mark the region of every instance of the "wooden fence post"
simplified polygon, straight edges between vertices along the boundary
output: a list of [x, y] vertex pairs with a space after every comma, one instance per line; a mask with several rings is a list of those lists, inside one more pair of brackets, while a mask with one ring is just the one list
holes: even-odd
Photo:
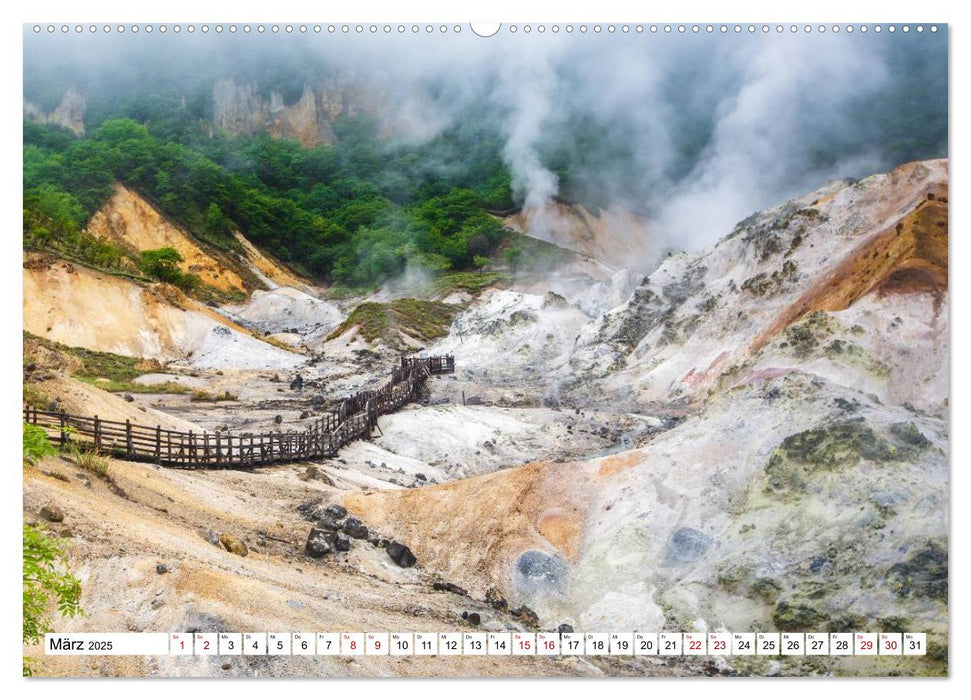
[[[237, 457], [233, 456], [233, 436], [228, 434], [228, 446], [223, 448], [221, 431], [215, 431], [215, 451], [210, 448], [210, 434], [204, 430], [201, 455], [194, 431], [185, 432], [165, 430], [163, 456], [163, 438], [161, 425], [156, 425], [154, 452], [151, 443], [151, 428], [133, 424], [129, 418], [125, 420], [125, 452], [128, 457], [154, 457], [154, 463], [185, 467], [233, 464], [234, 460], [245, 467], [336, 455], [339, 449], [353, 440], [370, 438], [378, 425], [379, 416], [394, 412], [409, 401], [427, 399], [429, 394], [427, 379], [433, 374], [454, 371], [454, 356], [446, 355], [429, 358], [401, 358], [401, 366], [392, 371], [391, 379], [378, 389], [360, 391], [341, 400], [335, 408], [318, 417], [302, 430], [278, 430], [260, 434], [249, 433], [248, 448], [243, 434], [238, 438]], [[59, 431], [59, 445], [69, 445], [71, 432], [75, 431], [92, 438], [95, 451], [104, 449], [106, 435], [110, 443], [109, 450], [117, 452], [117, 430], [109, 426], [119, 424], [110, 420], [107, 432], [98, 414], [92, 418], [68, 415], [62, 408], [58, 412], [46, 411], [42, 425], [38, 408], [24, 404], [24, 421]], [[139, 429], [139, 446], [134, 445], [134, 429]], [[463, 406], [467, 404], [467, 396], [461, 390]], [[257, 444], [261, 450], [258, 456], [255, 451]]]

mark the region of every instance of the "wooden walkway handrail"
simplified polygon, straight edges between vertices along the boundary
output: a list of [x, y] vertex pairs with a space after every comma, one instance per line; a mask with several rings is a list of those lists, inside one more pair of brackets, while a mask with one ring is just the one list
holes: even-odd
[[454, 356], [445, 355], [431, 358], [401, 358], [401, 365], [392, 371], [390, 380], [378, 390], [364, 390], [342, 400], [337, 407], [301, 431], [276, 431], [255, 435], [251, 433], [185, 432], [135, 424], [130, 421], [113, 421], [39, 409], [28, 405], [24, 406], [24, 422], [44, 427], [58, 445], [87, 443], [100, 452], [119, 456], [132, 461], [146, 461], [177, 468], [251, 468], [266, 465], [333, 457], [343, 445], [357, 439], [368, 439], [377, 424], [378, 417], [396, 411], [409, 402], [428, 397], [427, 379], [432, 374], [454, 373]]

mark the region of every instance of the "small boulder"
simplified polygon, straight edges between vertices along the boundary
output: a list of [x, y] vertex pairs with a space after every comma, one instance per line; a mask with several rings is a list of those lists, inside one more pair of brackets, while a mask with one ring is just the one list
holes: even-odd
[[341, 505], [337, 504], [329, 504], [324, 510], [325, 514], [337, 520], [343, 519], [348, 513], [347, 509]]
[[277, 424], [282, 424], [283, 420], [283, 419], [282, 415], [278, 414], [274, 417], [274, 422]]
[[333, 535], [325, 530], [318, 528], [311, 528], [305, 547], [306, 554], [311, 557], [318, 558], [333, 551]]
[[351, 547], [351, 542], [348, 538], [335, 534], [333, 539], [335, 551], [344, 552], [350, 551]]
[[124, 400], [127, 402], [133, 402], [134, 400], [133, 396], [130, 394], [125, 393], [127, 394], [124, 394]]
[[166, 564], [162, 563], [161, 563], [156, 566], [156, 572], [161, 575], [169, 572], [169, 569]]
[[324, 511], [317, 509], [318, 503], [311, 501], [297, 506], [296, 510], [304, 518], [311, 521], [319, 520], [321, 518]]
[[201, 537], [211, 544], [215, 546], [220, 546], [220, 539], [218, 535], [212, 531], [200, 529], [196, 531]]
[[219, 544], [227, 551], [242, 557], [247, 556], [249, 552], [248, 548], [244, 541], [234, 535], [227, 533], [222, 533], [219, 538]]
[[39, 512], [40, 517], [50, 522], [58, 523], [63, 521], [65, 516], [62, 510], [57, 505], [49, 504], [42, 507]]
[[427, 477], [422, 473], [416, 473], [414, 478], [418, 481], [423, 481], [421, 482], [427, 481]]
[[518, 609], [510, 610], [510, 614], [514, 617], [518, 619], [526, 625], [535, 628], [539, 628], [539, 619], [537, 613], [523, 604]]
[[334, 520], [328, 517], [323, 517], [318, 522], [318, 526], [323, 529], [334, 532], [341, 530], [342, 526], [340, 522]]
[[314, 480], [321, 481], [330, 486], [334, 486], [334, 484], [330, 478], [324, 472], [314, 465], [310, 465], [302, 472], [298, 474], [298, 478], [302, 481], [307, 481]]
[[481, 622], [481, 616], [477, 612], [473, 612], [463, 616], [466, 618], [470, 625], [474, 626], [478, 626]]
[[348, 518], [343, 527], [343, 532], [349, 536], [358, 539], [368, 539], [369, 535], [369, 530], [361, 521], [355, 518]]
[[548, 291], [544, 297], [543, 308], [566, 308], [568, 305], [566, 298], [552, 291]]
[[557, 628], [557, 632], [561, 634], [572, 633], [574, 632], [574, 628], [570, 624], [566, 623], [561, 623]]
[[485, 599], [488, 604], [497, 610], [505, 610], [508, 605], [506, 600], [498, 589], [494, 587], [491, 587], [487, 590]]
[[386, 550], [390, 558], [399, 566], [403, 568], [408, 568], [414, 566], [417, 560], [414, 555], [408, 547], [395, 541], [390, 541], [387, 545]]

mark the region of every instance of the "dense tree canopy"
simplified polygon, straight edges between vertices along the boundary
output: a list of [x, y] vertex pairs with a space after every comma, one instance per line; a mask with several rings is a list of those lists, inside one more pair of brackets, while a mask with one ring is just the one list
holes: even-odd
[[[497, 249], [505, 234], [491, 211], [513, 208], [508, 175], [498, 155], [498, 143], [483, 139], [475, 143], [453, 132], [419, 145], [398, 145], [379, 140], [375, 125], [362, 119], [337, 122], [338, 145], [312, 148], [262, 135], [184, 140], [185, 129], [174, 129], [170, 119], [147, 125], [131, 118], [108, 119], [84, 139], [56, 127], [24, 123], [24, 173], [25, 243], [40, 246], [81, 238], [86, 220], [110, 197], [112, 181], [120, 181], [153, 201], [163, 213], [195, 235], [221, 248], [236, 246], [232, 233], [238, 229], [267, 251], [323, 280], [358, 286], [374, 285], [415, 265], [429, 270], [470, 269]], [[156, 114], [146, 105], [132, 111], [144, 117]]]

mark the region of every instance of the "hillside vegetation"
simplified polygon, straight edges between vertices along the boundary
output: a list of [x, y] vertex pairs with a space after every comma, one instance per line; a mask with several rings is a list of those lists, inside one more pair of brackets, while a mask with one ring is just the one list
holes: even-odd
[[365, 121], [342, 121], [338, 145], [306, 148], [294, 141], [275, 141], [264, 135], [183, 140], [127, 118], [106, 120], [85, 138], [53, 125], [24, 124], [24, 245], [51, 250], [99, 267], [134, 272], [144, 268], [143, 260], [131, 260], [125, 250], [86, 233], [86, 222], [112, 195], [112, 183], [119, 181], [148, 198], [162, 213], [200, 239], [225, 250], [240, 248], [232, 232], [239, 230], [270, 254], [322, 281], [357, 287], [375, 285], [412, 267], [434, 272], [480, 268], [507, 237], [500, 223], [488, 211], [513, 207], [508, 175], [498, 156], [498, 146], [485, 140], [477, 150], [462, 139], [462, 165], [443, 169], [433, 165], [458, 161], [460, 137], [447, 133], [421, 146], [396, 146], [378, 139], [375, 125]]
[[436, 340], [447, 335], [452, 320], [458, 312], [460, 308], [445, 303], [408, 298], [394, 300], [388, 303], [365, 302], [357, 306], [345, 320], [330, 334], [329, 339], [336, 338], [356, 327], [359, 335], [367, 341], [384, 340], [396, 345], [399, 333], [424, 342]]

